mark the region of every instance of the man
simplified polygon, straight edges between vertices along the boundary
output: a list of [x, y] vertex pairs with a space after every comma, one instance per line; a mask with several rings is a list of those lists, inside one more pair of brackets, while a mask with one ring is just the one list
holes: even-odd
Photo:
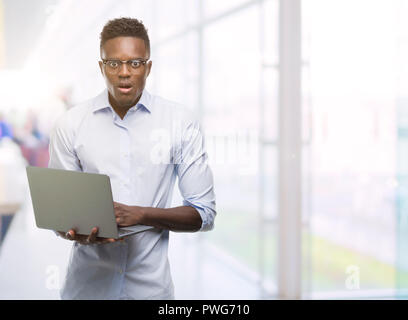
[[[67, 111], [57, 122], [51, 135], [49, 167], [63, 169], [108, 174], [111, 180], [116, 220], [119, 227], [140, 224], [155, 226], [151, 230], [130, 236], [120, 241], [98, 237], [98, 226], [90, 230], [90, 235], [77, 235], [74, 230], [59, 235], [74, 242], [66, 278], [61, 293], [62, 299], [175, 299], [167, 254], [168, 250], [169, 230], [189, 232], [212, 230], [216, 213], [212, 173], [207, 164], [203, 138], [199, 125], [190, 112], [177, 104], [151, 94], [144, 89], [152, 67], [148, 34], [142, 23], [135, 19], [121, 18], [108, 21], [101, 33], [100, 49], [101, 59], [99, 66], [107, 87], [100, 95]], [[180, 193], [184, 197], [183, 206], [170, 208], [173, 188], [177, 176]]]

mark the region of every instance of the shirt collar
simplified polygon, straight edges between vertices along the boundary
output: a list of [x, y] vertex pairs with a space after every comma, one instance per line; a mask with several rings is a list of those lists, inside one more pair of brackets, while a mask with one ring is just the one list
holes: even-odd
[[[107, 108], [112, 108], [109, 102], [108, 94], [108, 90], [106, 89], [102, 92], [95, 98], [92, 111], [94, 112]], [[151, 113], [152, 111], [151, 96], [149, 92], [145, 89], [144, 89], [140, 98], [137, 104], [130, 109], [131, 111], [133, 107], [135, 111], [139, 106], [143, 107], [145, 110]]]

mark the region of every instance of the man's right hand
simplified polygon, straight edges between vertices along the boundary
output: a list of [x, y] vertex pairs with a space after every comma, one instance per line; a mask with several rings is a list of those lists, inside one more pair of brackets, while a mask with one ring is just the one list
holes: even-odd
[[65, 232], [58, 231], [59, 235], [63, 238], [68, 240], [75, 241], [79, 243], [84, 245], [95, 244], [99, 244], [112, 243], [118, 241], [117, 239], [111, 238], [107, 238], [97, 237], [98, 229], [97, 227], [93, 227], [91, 231], [90, 235], [82, 235], [76, 234], [75, 230], [74, 229], [70, 229], [69, 231], [65, 233]]

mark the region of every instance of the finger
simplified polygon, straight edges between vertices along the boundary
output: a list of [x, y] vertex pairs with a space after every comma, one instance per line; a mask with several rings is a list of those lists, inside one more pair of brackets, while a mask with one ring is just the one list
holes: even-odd
[[71, 229], [64, 235], [70, 240], [74, 240], [75, 238], [75, 230]]
[[116, 239], [112, 238], [97, 238], [97, 242], [103, 244], [116, 242]]
[[115, 205], [114, 210], [115, 215], [120, 215], [122, 213], [122, 209], [118, 206], [116, 206]]
[[95, 227], [91, 230], [91, 232], [88, 238], [87, 237], [87, 242], [91, 243], [94, 242], [95, 242], [97, 233], [98, 233], [98, 229], [99, 228]]

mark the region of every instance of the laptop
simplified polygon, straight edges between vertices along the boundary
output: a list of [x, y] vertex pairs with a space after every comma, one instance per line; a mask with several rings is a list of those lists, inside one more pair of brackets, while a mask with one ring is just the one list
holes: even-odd
[[118, 227], [115, 219], [114, 208], [111, 186], [109, 176], [103, 174], [87, 173], [75, 171], [28, 166], [26, 169], [31, 197], [35, 216], [36, 226], [40, 228], [66, 232], [71, 229], [75, 230], [77, 234], [89, 235], [93, 227], [98, 227], [98, 232], [97, 237], [112, 238], [117, 239], [155, 228], [151, 226], [141, 225], [137, 225], [125, 227]]

